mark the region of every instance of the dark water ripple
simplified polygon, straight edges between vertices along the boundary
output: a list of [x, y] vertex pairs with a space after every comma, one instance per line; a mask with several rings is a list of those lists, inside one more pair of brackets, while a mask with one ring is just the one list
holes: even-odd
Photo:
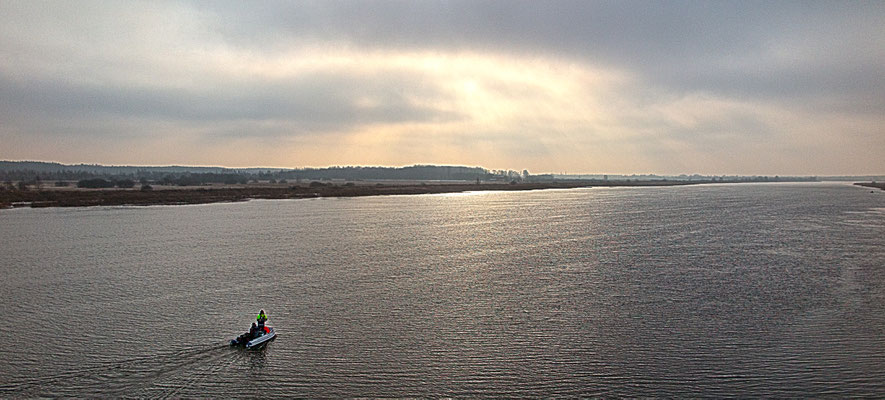
[[[26, 327], [40, 334], [0, 350], [0, 397], [248, 397], [257, 395], [300, 397], [473, 396], [782, 397], [885, 397], [885, 195], [838, 183], [562, 190], [534, 192], [279, 201], [172, 207], [9, 210], [0, 212], [1, 335], [19, 339]], [[250, 352], [227, 348], [224, 343], [245, 328], [259, 307], [268, 310], [280, 336], [263, 351]]]

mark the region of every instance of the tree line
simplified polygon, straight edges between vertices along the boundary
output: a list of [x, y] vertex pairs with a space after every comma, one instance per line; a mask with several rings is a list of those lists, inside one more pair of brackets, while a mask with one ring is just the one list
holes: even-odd
[[0, 182], [23, 182], [27, 185], [39, 186], [46, 182], [78, 182], [79, 187], [120, 187], [119, 182], [126, 186], [129, 181], [167, 185], [192, 186], [215, 183], [222, 184], [245, 184], [251, 181], [285, 182], [289, 180], [299, 181], [340, 180], [352, 181], [367, 180], [470, 181], [474, 180], [495, 181], [509, 181], [526, 179], [528, 171], [519, 172], [511, 170], [489, 170], [479, 167], [420, 165], [401, 167], [378, 167], [344, 166], [274, 170], [268, 169], [234, 169], [214, 168], [212, 172], [204, 172], [211, 168], [195, 167], [193, 171], [188, 171], [186, 167], [131, 167], [69, 166], [53, 163], [19, 162], [0, 162]]

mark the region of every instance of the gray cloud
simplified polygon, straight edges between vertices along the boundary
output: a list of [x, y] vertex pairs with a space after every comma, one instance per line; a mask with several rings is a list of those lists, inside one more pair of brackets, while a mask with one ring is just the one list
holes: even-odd
[[541, 3], [535, 1], [481, 2], [335, 2], [323, 1], [292, 4], [210, 3], [207, 8], [219, 16], [216, 27], [229, 41], [246, 47], [270, 49], [290, 40], [346, 41], [360, 47], [469, 50], [536, 55], [548, 55], [607, 65], [640, 73], [649, 83], [667, 86], [675, 90], [705, 90], [730, 94], [784, 96], [819, 95], [821, 91], [840, 94], [860, 90], [870, 93], [881, 89], [884, 81], [878, 72], [885, 56], [885, 39], [880, 26], [885, 18], [885, 6], [880, 2], [845, 3], [796, 1], [775, 3], [756, 1], [728, 2], [681, 1], [673, 2], [601, 2], [573, 1]]
[[[101, 118], [109, 116], [126, 118], [216, 122], [248, 120], [258, 121], [269, 120], [288, 123], [304, 131], [324, 130], [332, 127], [345, 128], [360, 124], [376, 124], [418, 122], [443, 122], [458, 118], [456, 112], [431, 108], [415, 104], [406, 98], [404, 88], [410, 88], [409, 95], [419, 90], [407, 83], [415, 80], [401, 75], [393, 79], [386, 76], [368, 80], [339, 74], [317, 73], [292, 81], [265, 81], [259, 80], [237, 83], [220, 82], [215, 86], [196, 89], [92, 85], [71, 83], [60, 79], [20, 82], [0, 77], [0, 114], [28, 113], [37, 118]], [[358, 101], [364, 98], [375, 100], [369, 105], [362, 105]]]
[[[559, 151], [583, 152], [597, 147], [630, 153], [649, 162], [636, 168], [667, 168], [667, 158], [688, 159], [704, 152], [721, 154], [723, 147], [763, 152], [762, 143], [776, 143], [757, 163], [784, 153], [799, 161], [798, 148], [823, 156], [819, 164], [843, 168], [851, 156], [859, 172], [874, 172], [885, 165], [870, 149], [885, 138], [885, 76], [881, 73], [885, 60], [885, 2], [766, 2], [482, 1], [369, 1], [241, 2], [237, 1], [124, 3], [81, 1], [73, 2], [0, 2], [0, 124], [0, 136], [19, 144], [14, 155], [29, 154], [25, 134], [111, 136], [115, 125], [147, 140], [159, 128], [220, 136], [340, 135], [350, 131], [363, 133], [378, 125], [401, 126], [396, 135], [404, 149], [444, 147], [451, 150], [500, 149], [502, 163], [508, 154], [517, 168], [524, 159], [536, 160], [533, 170], [553, 165]], [[604, 108], [565, 118], [532, 101], [550, 99], [551, 93], [535, 96], [539, 84], [509, 80], [480, 82], [496, 94], [489, 101], [520, 100], [529, 107], [507, 128], [471, 124], [468, 110], [458, 109], [457, 82], [440, 82], [441, 76], [393, 63], [361, 70], [361, 53], [374, 60], [404, 52], [456, 58], [461, 54], [486, 54], [502, 64], [548, 60], [580, 69], [614, 72], [628, 81], [597, 95], [594, 87], [582, 88], [588, 97], [601, 96]], [[274, 75], [272, 64], [280, 58], [309, 58], [325, 51], [352, 54], [357, 58], [334, 68], [323, 65]], [[405, 135], [400, 131], [431, 125], [449, 126], [457, 135], [428, 131]], [[823, 151], [832, 148], [828, 135], [842, 135], [840, 151]], [[604, 112], [610, 118], [573, 126]], [[727, 157], [737, 169], [754, 164]], [[245, 67], [253, 63], [271, 64], [258, 72]], [[701, 172], [702, 164], [680, 165]], [[711, 104], [716, 109], [696, 111]], [[481, 153], [472, 164], [482, 164]]]

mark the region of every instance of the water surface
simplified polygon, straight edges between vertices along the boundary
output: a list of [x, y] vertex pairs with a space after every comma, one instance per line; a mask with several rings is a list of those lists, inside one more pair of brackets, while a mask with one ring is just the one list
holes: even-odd
[[[843, 184], [746, 184], [655, 188], [610, 188], [275, 201], [183, 206], [0, 210], [0, 332], [10, 343], [1, 350], [0, 396], [98, 396], [221, 397], [253, 395], [259, 386], [266, 396], [328, 397], [379, 396], [677, 396], [686, 397], [885, 396], [885, 194]], [[228, 348], [224, 343], [247, 328], [259, 308], [265, 308], [280, 336], [263, 351], [251, 352]]]

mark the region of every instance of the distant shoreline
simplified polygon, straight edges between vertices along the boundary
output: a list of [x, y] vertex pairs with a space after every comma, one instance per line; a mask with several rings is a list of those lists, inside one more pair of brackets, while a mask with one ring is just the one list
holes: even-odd
[[885, 190], [885, 182], [857, 182], [859, 183], [854, 183], [854, 185], [873, 188], [877, 188], [883, 190]]
[[0, 191], [0, 208], [27, 207], [37, 208], [48, 207], [129, 206], [174, 205], [200, 204], [244, 201], [252, 199], [297, 199], [331, 197], [355, 197], [389, 195], [408, 195], [454, 193], [477, 191], [512, 191], [584, 188], [598, 186], [610, 187], [623, 186], [674, 186], [721, 183], [717, 181], [657, 181], [621, 181], [595, 182], [579, 181], [543, 183], [464, 183], [392, 184], [388, 183], [368, 184], [337, 184], [271, 186], [247, 185], [243, 187], [192, 187], [146, 190], [132, 189], [6, 190]]

